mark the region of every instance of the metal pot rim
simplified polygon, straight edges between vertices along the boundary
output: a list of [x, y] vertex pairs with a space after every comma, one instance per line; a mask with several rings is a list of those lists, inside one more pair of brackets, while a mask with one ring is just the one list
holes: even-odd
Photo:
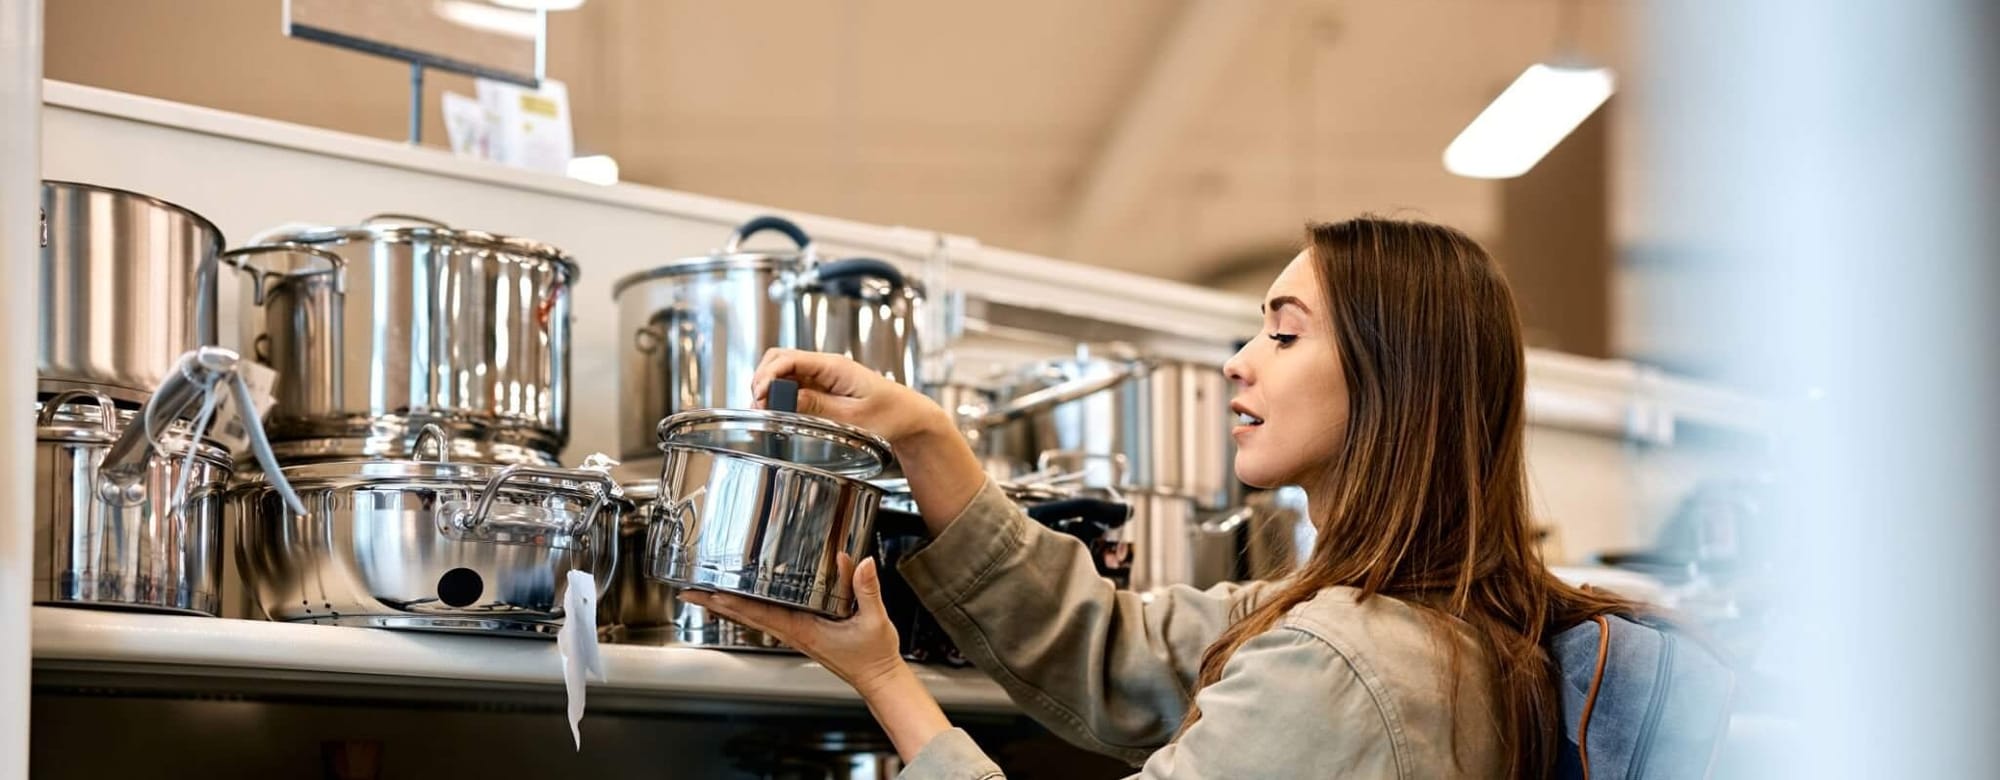
[[807, 255], [803, 252], [743, 252], [729, 253], [717, 252], [706, 255], [686, 257], [623, 276], [613, 283], [614, 299], [629, 287], [648, 281], [661, 278], [721, 269], [772, 269], [789, 268], [793, 270], [803, 269]]
[[[287, 480], [300, 490], [367, 485], [431, 487], [441, 483], [472, 489], [484, 488], [510, 466], [473, 463], [378, 459], [322, 462], [285, 466], [281, 469]], [[565, 485], [561, 479], [530, 474], [518, 477], [509, 483], [515, 490], [538, 490], [554, 493], [586, 495], [590, 492], [581, 486]], [[248, 489], [268, 485], [268, 475], [259, 471], [245, 476], [237, 488]], [[564, 469], [576, 472], [575, 481], [596, 483], [591, 471]], [[623, 500], [620, 495], [606, 497], [614, 501]]]
[[423, 240], [442, 241], [530, 256], [556, 264], [573, 283], [580, 271], [573, 257], [555, 246], [530, 239], [501, 235], [477, 230], [424, 225], [382, 225], [378, 226], [330, 226], [299, 229], [261, 237], [259, 246], [290, 243], [310, 246], [358, 241], [393, 243], [415, 243]]
[[45, 189], [52, 185], [65, 188], [99, 192], [133, 198], [155, 206], [178, 212], [197, 222], [214, 240], [216, 250], [220, 251], [225, 246], [223, 234], [212, 221], [191, 209], [152, 195], [114, 187], [66, 180], [42, 179], [41, 184]]
[[[662, 419], [656, 429], [660, 448], [689, 447], [732, 454], [859, 481], [865, 481], [886, 472], [895, 462], [892, 448], [886, 440], [865, 429], [814, 416], [790, 412], [717, 408], [683, 411]], [[809, 437], [834, 446], [856, 457], [839, 459], [857, 464], [855, 468], [837, 470], [814, 464], [796, 462], [720, 445], [699, 439], [698, 434], [719, 424], [740, 426], [741, 430]]]

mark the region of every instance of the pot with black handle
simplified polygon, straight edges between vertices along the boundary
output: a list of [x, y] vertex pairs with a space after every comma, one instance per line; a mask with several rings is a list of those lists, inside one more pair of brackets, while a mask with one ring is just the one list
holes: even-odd
[[[621, 393], [620, 449], [624, 458], [646, 458], [656, 453], [656, 425], [661, 419], [691, 409], [751, 407], [750, 379], [765, 352], [773, 348], [794, 348], [846, 355], [903, 384], [915, 383], [919, 367], [918, 317], [923, 293], [892, 264], [875, 258], [821, 259], [810, 237], [790, 220], [766, 215], [738, 226], [724, 247], [708, 254], [684, 258], [617, 280], [613, 294], [619, 314]], [[751, 238], [769, 233], [779, 233], [793, 245], [779, 250], [744, 249]]]

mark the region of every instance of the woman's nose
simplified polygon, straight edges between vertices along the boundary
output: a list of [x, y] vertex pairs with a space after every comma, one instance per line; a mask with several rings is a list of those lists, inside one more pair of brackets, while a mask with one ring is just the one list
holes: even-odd
[[1246, 385], [1250, 382], [1247, 354], [1253, 342], [1244, 342], [1239, 345], [1239, 350], [1223, 365], [1223, 372], [1228, 379], [1239, 385]]

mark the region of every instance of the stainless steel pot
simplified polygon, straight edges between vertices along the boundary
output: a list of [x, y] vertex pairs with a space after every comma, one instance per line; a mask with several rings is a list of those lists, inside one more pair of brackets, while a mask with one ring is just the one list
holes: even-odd
[[[601, 598], [616, 568], [618, 523], [632, 510], [604, 470], [455, 463], [441, 459], [330, 462], [286, 467], [281, 471], [302, 498], [306, 514], [290, 513], [261, 473], [230, 488], [230, 502], [239, 534], [240, 569], [265, 614], [272, 620], [414, 629], [553, 634], [561, 626], [568, 571], [581, 569], [595, 576]], [[434, 429], [423, 435], [419, 450], [438, 451], [445, 434]]]
[[1203, 510], [1215, 510], [1240, 505], [1242, 490], [1234, 475], [1234, 415], [1229, 409], [1232, 385], [1219, 366], [1189, 361], [1155, 361], [1153, 369], [1120, 391], [1128, 394], [1143, 413], [1141, 425], [1153, 431], [1151, 437], [1140, 440], [1144, 455], [1127, 452], [1135, 463], [1151, 468], [1152, 489], [1192, 497]]
[[599, 603], [599, 626], [604, 639], [610, 642], [651, 645], [679, 644], [727, 649], [792, 652], [764, 633], [713, 616], [701, 607], [677, 600], [678, 589], [650, 577], [652, 550], [647, 546], [649, 529], [658, 518], [659, 480], [652, 478], [621, 483], [624, 496], [634, 504], [635, 511], [625, 517], [620, 526], [619, 549], [620, 566], [614, 576], [614, 583]]
[[[887, 262], [863, 257], [822, 263], [802, 229], [782, 218], [762, 217], [740, 226], [724, 248], [708, 255], [681, 259], [619, 280], [614, 286], [621, 335], [621, 450], [624, 458], [646, 458], [656, 452], [655, 427], [661, 419], [681, 411], [708, 408], [748, 408], [752, 401], [749, 380], [766, 350], [783, 347], [845, 354], [902, 383], [913, 383], [918, 374], [917, 312], [922, 292]], [[741, 247], [748, 238], [767, 231], [783, 233], [796, 247], [783, 251], [746, 251]]]
[[119, 412], [106, 395], [90, 391], [64, 391], [42, 402], [37, 417], [34, 572], [34, 597], [38, 603], [143, 609], [213, 616], [220, 611], [224, 488], [233, 472], [227, 450], [194, 439], [185, 421], [166, 425], [136, 477], [143, 489], [129, 502], [124, 492], [104, 490], [99, 467], [125, 428], [136, 424], [136, 412]]
[[1130, 590], [1145, 591], [1173, 585], [1185, 585], [1204, 589], [1218, 583], [1236, 580], [1243, 549], [1239, 538], [1248, 515], [1237, 511], [1218, 515], [1203, 512], [1194, 498], [1170, 493], [1139, 491], [1123, 493], [1123, 499], [1132, 506], [1132, 518], [1120, 531], [1120, 540], [1128, 546], [1131, 563]]
[[223, 246], [223, 236], [210, 221], [184, 208], [143, 194], [73, 182], [42, 182], [39, 343], [37, 369], [44, 395], [71, 389], [90, 389], [132, 406], [143, 402], [182, 354], [216, 342], [216, 256]]
[[663, 452], [659, 519], [653, 527], [651, 576], [679, 587], [735, 593], [835, 617], [852, 615], [855, 605], [848, 583], [839, 575], [838, 556], [844, 553], [859, 562], [872, 546], [873, 522], [885, 491], [865, 480], [879, 475], [893, 463], [888, 443], [868, 432], [818, 418], [782, 411], [700, 410], [677, 414], [659, 423], [659, 436]]
[[1075, 359], [1048, 361], [1027, 366], [997, 391], [999, 410], [964, 421], [964, 428], [980, 431], [977, 442], [985, 453], [1021, 463], [1047, 465], [1046, 457], [1057, 452], [1064, 456], [1056, 465], [1069, 472], [1082, 474], [1082, 484], [1096, 488], [1148, 487], [1154, 478], [1150, 448], [1155, 431], [1147, 426], [1139, 397], [1125, 390], [1153, 370], [1150, 363], [1133, 359], [1106, 359], [1093, 357], [1082, 347]]
[[[255, 279], [253, 294], [244, 298], [244, 342], [259, 359], [275, 367], [291, 367], [270, 423], [274, 439], [327, 458], [409, 457], [425, 423], [445, 427], [459, 452], [487, 459], [551, 462], [568, 439], [571, 293], [579, 273], [573, 260], [557, 248], [527, 240], [453, 228], [418, 218], [383, 214], [351, 228], [319, 228], [279, 233], [265, 244], [229, 253], [232, 261]], [[459, 438], [486, 444], [459, 445]]]

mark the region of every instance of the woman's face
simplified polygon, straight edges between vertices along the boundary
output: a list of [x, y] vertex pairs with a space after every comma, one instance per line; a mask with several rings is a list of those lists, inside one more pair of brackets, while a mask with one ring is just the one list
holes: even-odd
[[1324, 290], [1309, 250], [1297, 255], [1271, 285], [1263, 306], [1264, 330], [1225, 365], [1224, 371], [1238, 389], [1231, 406], [1238, 418], [1232, 435], [1237, 445], [1235, 473], [1242, 482], [1263, 489], [1295, 484], [1308, 487], [1337, 453], [1343, 440], [1348, 416], [1348, 394]]

